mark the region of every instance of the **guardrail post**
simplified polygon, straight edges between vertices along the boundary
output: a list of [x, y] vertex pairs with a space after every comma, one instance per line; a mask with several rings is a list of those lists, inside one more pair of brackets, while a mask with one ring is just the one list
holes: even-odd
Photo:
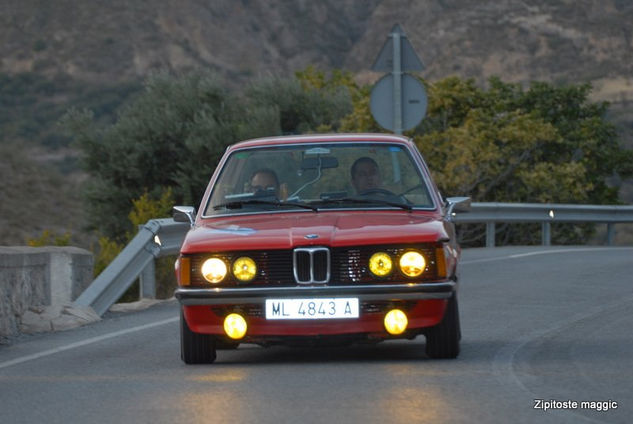
[[155, 267], [155, 260], [151, 260], [143, 270], [139, 276], [140, 287], [139, 292], [140, 298], [156, 299], [156, 290]]
[[543, 222], [542, 225], [542, 245], [545, 246], [550, 246], [551, 244], [551, 224], [548, 222]]
[[495, 247], [495, 238], [496, 228], [495, 230], [496, 223], [494, 222], [486, 222], [486, 247]]
[[607, 243], [608, 245], [612, 245], [614, 244], [615, 236], [615, 224], [613, 223], [608, 223], [607, 226]]

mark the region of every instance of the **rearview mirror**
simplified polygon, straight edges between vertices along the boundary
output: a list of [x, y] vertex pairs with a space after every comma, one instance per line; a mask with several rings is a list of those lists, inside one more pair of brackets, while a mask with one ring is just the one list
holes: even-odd
[[340, 166], [336, 157], [328, 156], [323, 157], [307, 157], [302, 160], [301, 165], [301, 170], [317, 169], [322, 168], [320, 169], [335, 168]]

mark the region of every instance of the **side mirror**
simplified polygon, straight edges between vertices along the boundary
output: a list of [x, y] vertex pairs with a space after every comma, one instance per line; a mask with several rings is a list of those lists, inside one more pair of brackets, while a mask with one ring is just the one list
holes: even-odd
[[194, 225], [196, 212], [195, 208], [191, 206], [173, 206], [173, 218], [175, 222], [184, 222], [188, 223], [192, 226]]
[[447, 210], [446, 215], [449, 221], [453, 219], [453, 214], [456, 212], [469, 212], [471, 208], [471, 197], [450, 197], [446, 199], [447, 206]]

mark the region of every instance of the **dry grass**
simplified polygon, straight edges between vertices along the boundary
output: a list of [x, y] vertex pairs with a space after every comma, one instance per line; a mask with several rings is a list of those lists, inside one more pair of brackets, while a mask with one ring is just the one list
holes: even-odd
[[48, 230], [54, 234], [61, 235], [68, 232], [72, 234], [71, 243], [88, 249], [90, 240], [83, 229], [84, 219], [80, 197], [80, 189], [76, 179], [63, 176], [46, 163], [39, 163], [32, 159], [31, 152], [16, 144], [1, 144], [0, 149], [0, 182], [0, 200], [0, 245], [25, 245], [27, 240], [41, 236], [44, 230]]
[[[615, 224], [615, 233], [614, 246], [633, 246], [633, 224]], [[606, 245], [607, 235], [607, 224], [602, 225], [597, 225], [596, 232], [594, 236], [588, 242], [589, 245]]]
[[622, 102], [633, 101], [633, 79], [622, 77], [615, 77], [613, 78], [603, 78], [592, 81], [593, 89], [591, 95], [591, 101], [597, 101]]

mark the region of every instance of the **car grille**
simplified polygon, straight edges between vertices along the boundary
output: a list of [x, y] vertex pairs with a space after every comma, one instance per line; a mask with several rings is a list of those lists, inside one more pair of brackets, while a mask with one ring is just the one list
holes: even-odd
[[[229, 274], [223, 282], [213, 286], [216, 287], [239, 286], [287, 286], [294, 285], [294, 280], [292, 266], [292, 251], [286, 250], [273, 250], [269, 251], [245, 251], [226, 253], [226, 252], [214, 254], [201, 254], [191, 255], [191, 284], [195, 286], [207, 286], [210, 284], [201, 276], [201, 267], [205, 260], [211, 257], [220, 257], [229, 267]], [[247, 256], [251, 258], [256, 262], [258, 269], [256, 277], [252, 281], [245, 283], [241, 282], [235, 278], [230, 272], [230, 264], [236, 259], [243, 256]]]
[[330, 250], [326, 247], [307, 247], [305, 248], [296, 248], [293, 252], [293, 268], [295, 280], [298, 284], [323, 284], [328, 282], [330, 278]]
[[[322, 285], [326, 283], [332, 286], [362, 284], [381, 284], [400, 283], [412, 280], [400, 273], [396, 264], [399, 257], [408, 250], [414, 249], [422, 252], [428, 262], [424, 273], [413, 281], [432, 281], [437, 279], [437, 270], [435, 253], [436, 245], [387, 245], [385, 246], [369, 246], [338, 248], [317, 247], [299, 248], [292, 250], [246, 251], [188, 255], [191, 259], [191, 286], [210, 286], [202, 277], [200, 271], [203, 262], [210, 257], [218, 257], [224, 260], [229, 268], [229, 274], [224, 281], [213, 287], [287, 287], [299, 284], [313, 285]], [[234, 278], [230, 272], [230, 264], [240, 256], [249, 256], [257, 263], [258, 269], [256, 277], [250, 282], [241, 282]], [[386, 277], [378, 278], [369, 272], [368, 263], [370, 256], [379, 251], [388, 253], [394, 261], [394, 271]]]
[[[398, 258], [407, 251], [413, 249], [421, 252], [424, 256], [426, 260], [426, 268], [420, 277], [415, 278], [415, 281], [422, 281], [435, 280], [437, 277], [437, 270], [435, 252], [435, 246], [422, 247], [418, 246], [373, 246], [369, 247], [336, 248], [333, 253], [331, 285], [367, 284], [376, 283], [393, 283], [405, 281], [411, 279], [401, 274], [397, 266], [397, 262]], [[370, 256], [379, 251], [388, 253], [394, 261], [394, 269], [391, 274], [383, 278], [379, 278], [370, 273], [368, 265]]]

